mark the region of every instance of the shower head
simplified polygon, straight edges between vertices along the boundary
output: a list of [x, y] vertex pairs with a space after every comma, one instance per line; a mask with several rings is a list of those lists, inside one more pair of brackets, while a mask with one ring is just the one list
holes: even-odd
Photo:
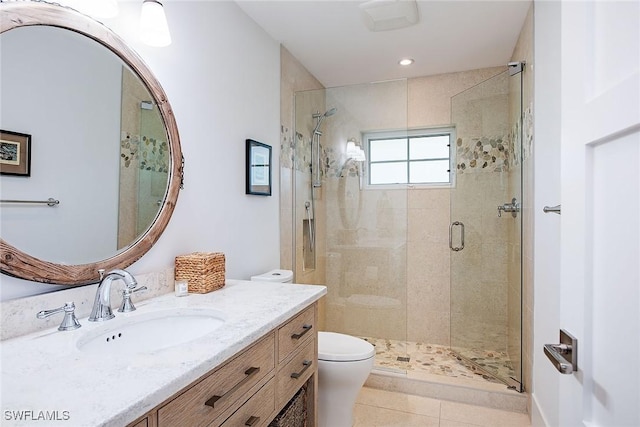
[[317, 112], [313, 114], [313, 118], [319, 119], [317, 118], [323, 119], [326, 117], [332, 116], [333, 115], [337, 112], [337, 108], [335, 107], [328, 109], [324, 114], [322, 114], [319, 112]]
[[321, 134], [319, 131], [320, 126], [325, 117], [329, 117], [333, 115], [337, 112], [337, 109], [338, 108], [334, 107], [327, 110], [324, 114], [320, 114], [319, 112], [313, 114], [313, 118], [317, 119], [317, 121], [314, 131], [313, 129], [313, 134]]

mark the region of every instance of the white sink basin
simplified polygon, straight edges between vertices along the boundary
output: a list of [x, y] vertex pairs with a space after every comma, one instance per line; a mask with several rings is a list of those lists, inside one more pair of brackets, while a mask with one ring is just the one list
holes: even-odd
[[127, 355], [139, 353], [149, 353], [183, 344], [202, 337], [217, 329], [224, 324], [226, 316], [218, 311], [205, 309], [169, 309], [140, 314], [136, 314], [129, 317], [121, 316], [109, 321], [97, 328], [88, 332], [77, 341], [77, 348], [84, 353], [94, 355]]

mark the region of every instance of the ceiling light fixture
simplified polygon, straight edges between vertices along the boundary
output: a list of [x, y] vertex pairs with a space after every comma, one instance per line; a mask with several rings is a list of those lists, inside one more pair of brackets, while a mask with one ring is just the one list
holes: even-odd
[[407, 66], [412, 65], [415, 61], [411, 58], [403, 58], [397, 63], [402, 66]]
[[166, 17], [162, 3], [156, 0], [144, 0], [142, 6], [140, 18], [140, 38], [142, 42], [148, 45], [156, 47], [164, 47], [171, 44], [171, 37]]

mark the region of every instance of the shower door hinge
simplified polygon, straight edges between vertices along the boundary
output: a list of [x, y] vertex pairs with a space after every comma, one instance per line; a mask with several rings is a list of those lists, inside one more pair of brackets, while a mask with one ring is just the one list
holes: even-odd
[[509, 73], [510, 77], [511, 76], [515, 75], [523, 71], [523, 69], [525, 64], [524, 60], [519, 62], [511, 62], [507, 64]]

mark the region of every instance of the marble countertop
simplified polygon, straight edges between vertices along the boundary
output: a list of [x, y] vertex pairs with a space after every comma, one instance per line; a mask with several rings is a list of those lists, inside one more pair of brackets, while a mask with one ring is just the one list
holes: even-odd
[[73, 331], [61, 332], [55, 328], [0, 342], [0, 353], [2, 374], [0, 399], [2, 410], [0, 425], [5, 426], [124, 426], [155, 407], [174, 394], [251, 344], [262, 336], [326, 294], [326, 288], [322, 286], [227, 280], [225, 287], [209, 294], [191, 294], [183, 298], [170, 294], [136, 303], [136, 312], [124, 314], [114, 311], [116, 317], [133, 316], [167, 308], [213, 309], [225, 314], [227, 320], [223, 326], [199, 339], [152, 353], [120, 356], [114, 353], [104, 356], [90, 356], [78, 350], [77, 343], [84, 335], [108, 324], [88, 322], [86, 317], [79, 320], [83, 327]]

